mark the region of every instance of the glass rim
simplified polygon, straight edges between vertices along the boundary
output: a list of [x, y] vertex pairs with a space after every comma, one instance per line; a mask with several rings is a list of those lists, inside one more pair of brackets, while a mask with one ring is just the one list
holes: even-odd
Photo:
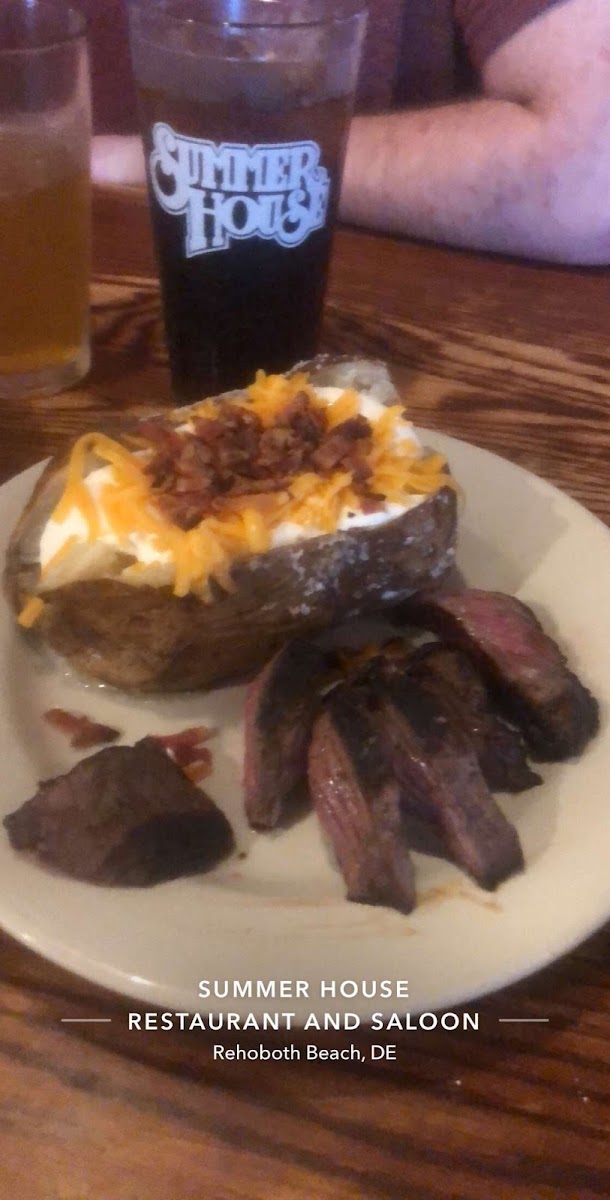
[[[283, 31], [340, 26], [368, 13], [368, 0], [341, 0], [345, 11], [336, 15], [329, 10], [328, 14], [296, 21], [240, 20], [206, 17], [179, 15], [171, 11], [177, 0], [127, 0], [127, 6], [129, 10], [156, 17], [164, 17], [168, 22], [180, 26], [188, 25], [219, 30], [264, 30]], [[256, 0], [262, 5], [268, 6], [269, 12], [280, 7], [288, 8], [287, 0]]]
[[35, 19], [37, 14], [55, 14], [65, 22], [64, 32], [49, 32], [48, 36], [37, 34], [40, 40], [36, 41], [36, 27], [32, 24], [31, 35], [33, 39], [29, 44], [27, 39], [20, 45], [4, 45], [0, 39], [0, 57], [44, 54], [86, 38], [89, 28], [88, 18], [76, 7], [58, 3], [54, 0], [33, 0], [24, 0], [20, 6], [21, 10], [33, 14]]

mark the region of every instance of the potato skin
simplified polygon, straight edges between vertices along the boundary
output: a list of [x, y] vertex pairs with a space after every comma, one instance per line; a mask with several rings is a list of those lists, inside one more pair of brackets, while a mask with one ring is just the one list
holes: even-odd
[[[231, 572], [236, 590], [227, 594], [219, 589], [211, 603], [203, 602], [193, 594], [178, 599], [168, 587], [132, 586], [118, 579], [83, 580], [44, 593], [45, 608], [33, 631], [84, 675], [126, 690], [155, 691], [202, 689], [245, 676], [262, 666], [288, 638], [321, 630], [345, 620], [396, 606], [415, 592], [437, 583], [454, 564], [457, 515], [455, 490], [446, 487], [395, 518], [377, 526], [320, 536], [236, 561]], [[5, 592], [17, 614], [28, 596], [38, 592], [39, 570], [37, 559], [41, 532], [64, 488], [66, 456], [47, 465], [15, 530], [9, 546], [4, 575]], [[319, 360], [310, 366], [333, 372], [333, 360]], [[335, 360], [343, 371], [351, 360]], [[372, 364], [372, 369], [385, 371], [381, 364]]]
[[61, 498], [67, 474], [68, 455], [63, 455], [49, 460], [40, 476], [12, 534], [8, 545], [3, 575], [4, 593], [14, 609], [19, 612], [27, 597], [37, 593], [39, 578], [38, 554], [41, 536], [47, 520]]

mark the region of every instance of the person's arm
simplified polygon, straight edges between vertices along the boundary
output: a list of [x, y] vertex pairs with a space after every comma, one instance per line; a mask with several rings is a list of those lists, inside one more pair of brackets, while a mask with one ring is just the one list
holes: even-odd
[[610, 5], [607, 0], [567, 0], [534, 19], [491, 55], [484, 66], [482, 99], [440, 107], [354, 119], [350, 133], [341, 201], [341, 216], [346, 221], [465, 247], [519, 254], [570, 263], [610, 263]]
[[144, 157], [141, 139], [138, 135], [97, 135], [92, 139], [91, 175], [94, 183], [104, 185], [126, 185], [131, 186], [144, 185], [146, 178]]

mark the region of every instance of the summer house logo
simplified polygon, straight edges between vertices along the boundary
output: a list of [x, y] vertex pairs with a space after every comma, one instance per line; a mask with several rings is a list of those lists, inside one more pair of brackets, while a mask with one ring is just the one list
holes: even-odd
[[328, 207], [329, 185], [328, 171], [320, 163], [320, 147], [313, 141], [252, 145], [213, 142], [183, 136], [164, 123], [156, 123], [153, 128], [153, 150], [150, 156], [150, 172], [154, 195], [165, 212], [186, 217], [185, 253], [188, 257], [228, 248], [233, 239], [263, 238], [287, 247], [299, 246], [314, 230], [324, 226]]

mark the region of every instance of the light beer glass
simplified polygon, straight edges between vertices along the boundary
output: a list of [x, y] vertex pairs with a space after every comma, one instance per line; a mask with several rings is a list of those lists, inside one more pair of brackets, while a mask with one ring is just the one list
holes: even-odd
[[131, 50], [138, 95], [174, 394], [181, 402], [249, 382], [257, 368], [278, 372], [316, 350], [349, 119], [351, 115], [366, 14], [360, 0], [132, 0], [130, 7]]
[[91, 127], [89, 69], [84, 18], [75, 10], [53, 0], [2, 0], [0, 7], [0, 398], [52, 393], [79, 381], [89, 370], [90, 178]]

